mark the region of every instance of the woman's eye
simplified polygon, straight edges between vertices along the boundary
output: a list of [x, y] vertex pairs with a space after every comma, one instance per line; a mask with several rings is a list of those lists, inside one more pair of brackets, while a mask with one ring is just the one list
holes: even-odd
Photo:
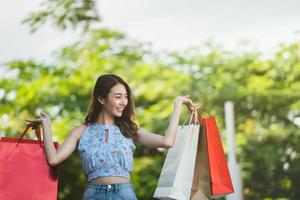
[[[115, 98], [120, 99], [122, 98], [122, 96], [115, 96]], [[128, 96], [124, 96], [124, 98], [126, 98], [127, 100]]]

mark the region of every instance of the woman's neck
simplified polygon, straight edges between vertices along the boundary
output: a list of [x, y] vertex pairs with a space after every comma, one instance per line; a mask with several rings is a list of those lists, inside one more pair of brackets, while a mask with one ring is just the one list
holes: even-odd
[[107, 125], [111, 124], [115, 124], [114, 119], [115, 118], [111, 115], [103, 111], [99, 114], [97, 121], [96, 119], [96, 123], [101, 124]]

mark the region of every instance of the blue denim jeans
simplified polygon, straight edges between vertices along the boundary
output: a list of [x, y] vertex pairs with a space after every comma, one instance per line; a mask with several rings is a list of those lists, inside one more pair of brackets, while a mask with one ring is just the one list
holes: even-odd
[[102, 184], [88, 184], [88, 185], [84, 193], [83, 200], [137, 200], [134, 187], [132, 183], [130, 182], [125, 182], [127, 183], [123, 183], [109, 184], [108, 185]]

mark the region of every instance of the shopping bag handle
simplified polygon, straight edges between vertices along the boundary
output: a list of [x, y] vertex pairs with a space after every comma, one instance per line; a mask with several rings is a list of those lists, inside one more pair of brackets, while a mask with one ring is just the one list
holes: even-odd
[[[198, 108], [194, 108], [191, 114], [188, 125], [191, 125], [192, 123], [192, 120], [195, 120], [193, 121], [194, 123], [192, 124], [197, 125], [199, 124], [198, 121], [197, 116], [198, 118]], [[185, 126], [187, 120], [186, 118], [182, 126]]]
[[198, 123], [198, 118], [197, 120], [198, 114], [198, 108], [195, 107], [192, 112], [189, 123], [189, 126], [194, 118], [194, 125], [197, 125]]
[[198, 118], [198, 124], [204, 125], [203, 124], [206, 122], [203, 122], [209, 118], [211, 118], [211, 115], [210, 115], [203, 111], [202, 112], [201, 110], [200, 115]]
[[207, 112], [201, 111], [200, 114], [199, 119], [205, 119], [209, 118], [209, 114], [205, 113]]
[[29, 129], [32, 128], [34, 130], [35, 130], [36, 135], [41, 146], [43, 146], [42, 144], [41, 135], [40, 124], [42, 123], [36, 122], [31, 122], [27, 124], [25, 129], [22, 134], [19, 138], [19, 141], [18, 141], [16, 146], [18, 146], [20, 142], [23, 138]]

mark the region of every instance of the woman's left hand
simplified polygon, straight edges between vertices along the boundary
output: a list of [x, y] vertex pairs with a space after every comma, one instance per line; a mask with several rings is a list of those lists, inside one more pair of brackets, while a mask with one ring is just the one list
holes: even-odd
[[194, 104], [192, 100], [188, 97], [190, 97], [190, 95], [186, 95], [184, 96], [180, 96], [176, 97], [176, 101], [180, 101], [181, 103], [186, 105], [191, 113], [192, 112], [194, 111], [194, 110], [199, 108], [199, 106]]

